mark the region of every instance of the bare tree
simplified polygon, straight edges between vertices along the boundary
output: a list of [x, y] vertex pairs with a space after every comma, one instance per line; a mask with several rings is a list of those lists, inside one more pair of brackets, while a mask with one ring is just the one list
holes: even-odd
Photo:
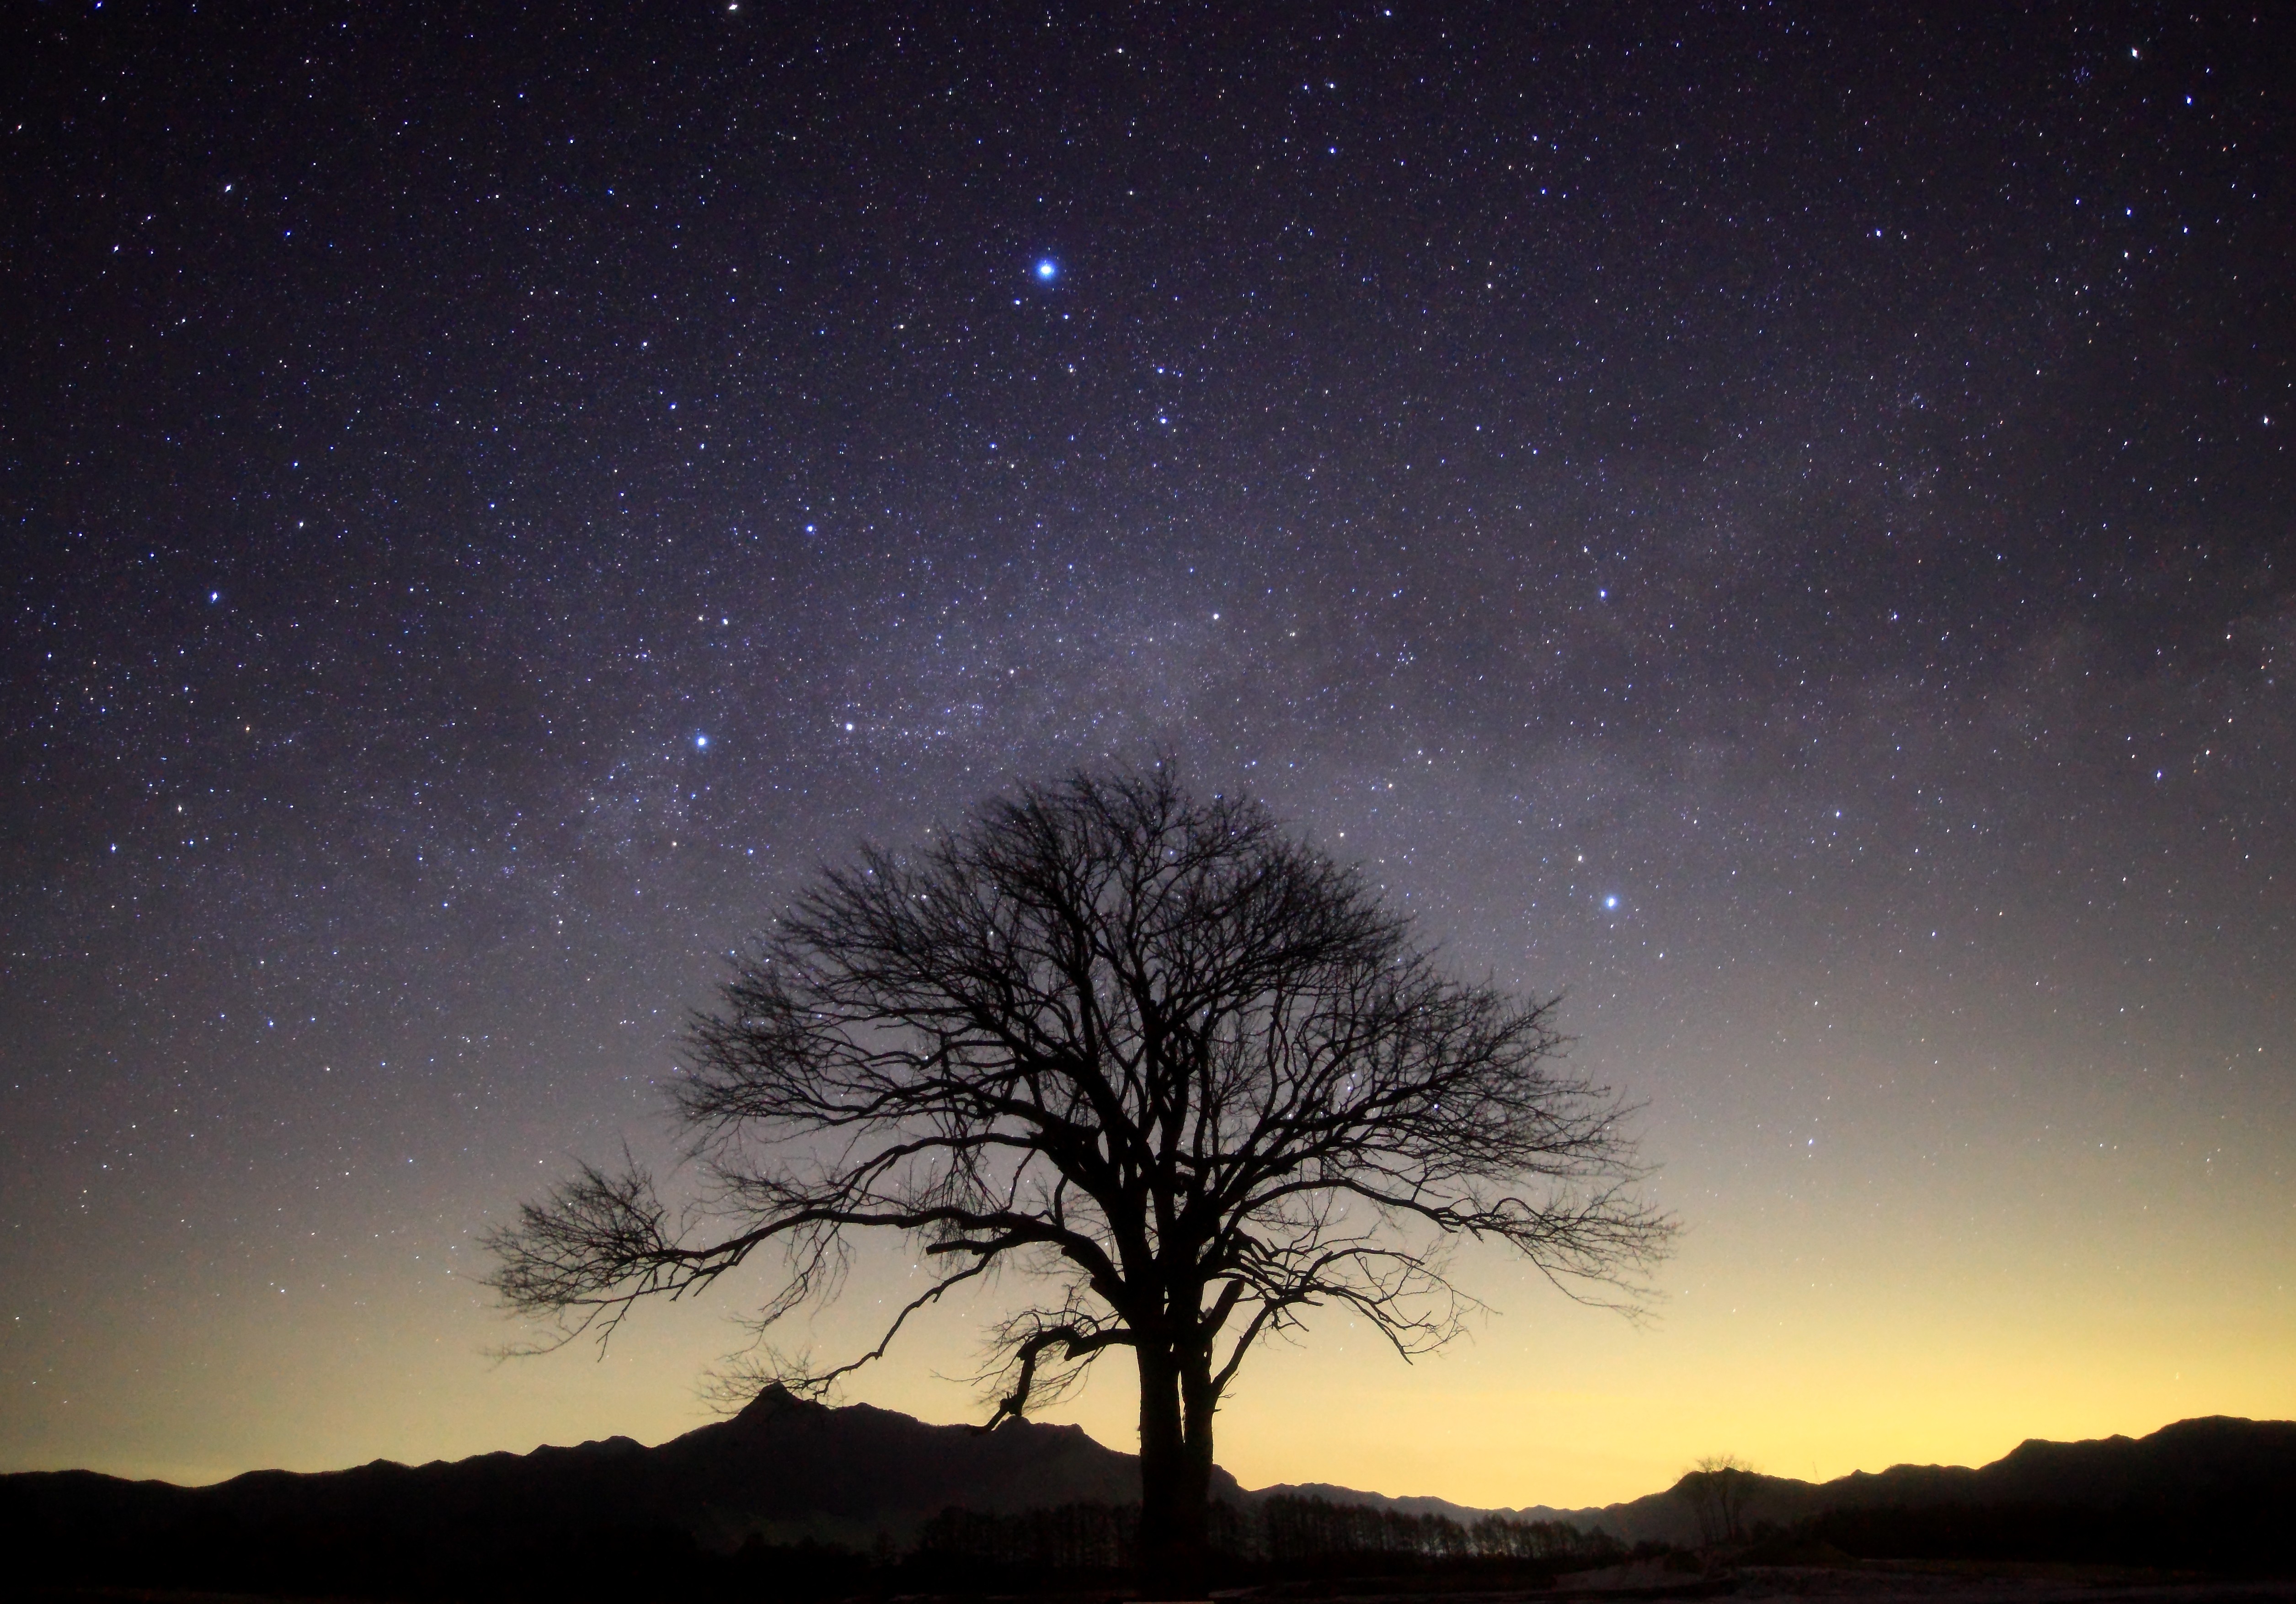
[[1744, 1540], [1744, 1504], [1758, 1484], [1758, 1473], [1751, 1464], [1733, 1453], [1702, 1456], [1677, 1485], [1691, 1503], [1699, 1524], [1702, 1547]]
[[1446, 1245], [1462, 1236], [1508, 1243], [1573, 1297], [1628, 1310], [1674, 1227], [1630, 1193], [1640, 1172], [1614, 1096], [1562, 1070], [1554, 1006], [1448, 979], [1361, 878], [1284, 833], [1256, 802], [1188, 797], [1162, 765], [1148, 773], [1085, 774], [996, 801], [911, 856], [865, 848], [855, 867], [824, 873], [726, 983], [723, 1011], [696, 1019], [676, 1107], [707, 1178], [704, 1206], [676, 1221], [643, 1169], [584, 1170], [493, 1239], [494, 1285], [512, 1309], [605, 1337], [641, 1297], [694, 1292], [767, 1249], [780, 1263], [758, 1328], [837, 1290], [853, 1232], [877, 1227], [917, 1237], [939, 1271], [865, 1354], [831, 1369], [768, 1365], [761, 1374], [814, 1393], [883, 1353], [911, 1315], [996, 1266], [1040, 1275], [1046, 1294], [993, 1332], [993, 1425], [1058, 1395], [1109, 1349], [1129, 1348], [1139, 1372], [1143, 1568], [1154, 1597], [1201, 1591], [1215, 1410], [1253, 1345], [1323, 1306], [1351, 1310], [1407, 1357], [1443, 1344], [1475, 1305], [1447, 1279]]

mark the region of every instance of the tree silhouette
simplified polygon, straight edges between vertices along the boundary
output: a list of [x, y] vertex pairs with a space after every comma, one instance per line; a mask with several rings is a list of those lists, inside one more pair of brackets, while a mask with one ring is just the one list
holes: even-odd
[[1408, 1357], [1449, 1339], [1475, 1305], [1447, 1278], [1446, 1246], [1461, 1236], [1508, 1243], [1573, 1297], [1632, 1310], [1638, 1274], [1664, 1250], [1673, 1225], [1631, 1195], [1639, 1171], [1613, 1095], [1562, 1070], [1553, 1000], [1524, 1002], [1447, 978], [1361, 877], [1286, 834], [1257, 802], [1191, 798], [1160, 765], [1026, 788], [909, 855], [865, 848], [856, 866], [824, 872], [725, 984], [723, 1009], [694, 1021], [676, 1104], [708, 1181], [700, 1214], [674, 1220], [646, 1172], [586, 1167], [488, 1242], [499, 1260], [491, 1282], [512, 1309], [606, 1337], [640, 1298], [695, 1291], [768, 1249], [781, 1260], [758, 1328], [837, 1290], [853, 1232], [877, 1227], [917, 1237], [939, 1272], [857, 1359], [817, 1371], [776, 1361], [760, 1373], [812, 1393], [882, 1354], [912, 1314], [999, 1265], [1036, 1272], [1047, 1294], [993, 1332], [993, 1425], [1058, 1395], [1109, 1349], [1129, 1348], [1139, 1372], [1143, 1580], [1161, 1597], [1201, 1591], [1215, 1410], [1253, 1345], [1324, 1306], [1351, 1310]]
[[1690, 1501], [1699, 1525], [1702, 1547], [1744, 1540], [1744, 1503], [1758, 1485], [1758, 1474], [1751, 1464], [1733, 1453], [1701, 1457], [1677, 1485], [1679, 1491]]

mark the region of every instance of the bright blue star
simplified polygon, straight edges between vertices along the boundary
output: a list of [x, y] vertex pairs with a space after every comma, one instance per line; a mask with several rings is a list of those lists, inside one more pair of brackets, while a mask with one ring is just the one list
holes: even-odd
[[694, 737], [694, 745], [697, 749], [706, 749], [709, 745], [709, 737], [704, 733], [697, 732]]
[[1036, 264], [1035, 274], [1040, 282], [1049, 282], [1056, 278], [1059, 270], [1056, 263], [1052, 258], [1042, 258]]
[[1615, 910], [1619, 903], [1619, 898], [1614, 895], [1605, 896], [1603, 904], [1607, 910]]

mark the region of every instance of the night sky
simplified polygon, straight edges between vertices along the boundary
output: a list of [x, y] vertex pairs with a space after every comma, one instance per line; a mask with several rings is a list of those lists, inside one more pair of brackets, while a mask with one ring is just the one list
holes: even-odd
[[[1687, 1226], [1647, 1329], [1567, 1302], [1517, 1265], [1470, 1253], [1462, 1277], [1498, 1311], [1458, 1348], [1406, 1366], [1335, 1315], [1243, 1371], [1218, 1446], [1245, 1485], [1314, 1479], [1504, 1505], [1632, 1497], [1722, 1450], [1783, 1475], [1994, 1458], [2024, 1437], [2137, 1433], [2197, 1413], [2296, 1414], [2296, 225], [2289, 16], [2091, 6], [1392, 6], [819, 8], [28, 6], [0, 45], [0, 1469], [78, 1466], [184, 1479], [680, 1431], [708, 1419], [703, 1371], [740, 1344], [743, 1289], [642, 1313], [610, 1351], [507, 1363], [476, 1239], [584, 1156], [669, 1150], [659, 1086], [734, 949], [816, 868], [1071, 766], [1173, 755], [1202, 789], [1247, 789], [1382, 886], [1462, 974], [1565, 996], [1576, 1063], [1635, 1096], [1655, 1197]], [[944, 1420], [985, 1418], [966, 1376], [1006, 1285], [938, 1318], [844, 1395]], [[912, 1271], [893, 1244], [794, 1346], [843, 1357]], [[1130, 1382], [1113, 1367], [1054, 1414], [1129, 1446]]]

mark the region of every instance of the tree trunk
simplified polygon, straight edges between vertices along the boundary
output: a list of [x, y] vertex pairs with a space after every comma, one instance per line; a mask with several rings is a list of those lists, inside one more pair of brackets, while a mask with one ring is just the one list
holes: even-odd
[[1145, 1600], [1203, 1599], [1208, 1583], [1207, 1524], [1210, 1464], [1210, 1412], [1206, 1410], [1200, 1426], [1185, 1395], [1198, 1389], [1183, 1386], [1183, 1364], [1172, 1354], [1144, 1342], [1136, 1349], [1140, 1374], [1140, 1464], [1142, 1485], [1140, 1548], [1142, 1593]]

